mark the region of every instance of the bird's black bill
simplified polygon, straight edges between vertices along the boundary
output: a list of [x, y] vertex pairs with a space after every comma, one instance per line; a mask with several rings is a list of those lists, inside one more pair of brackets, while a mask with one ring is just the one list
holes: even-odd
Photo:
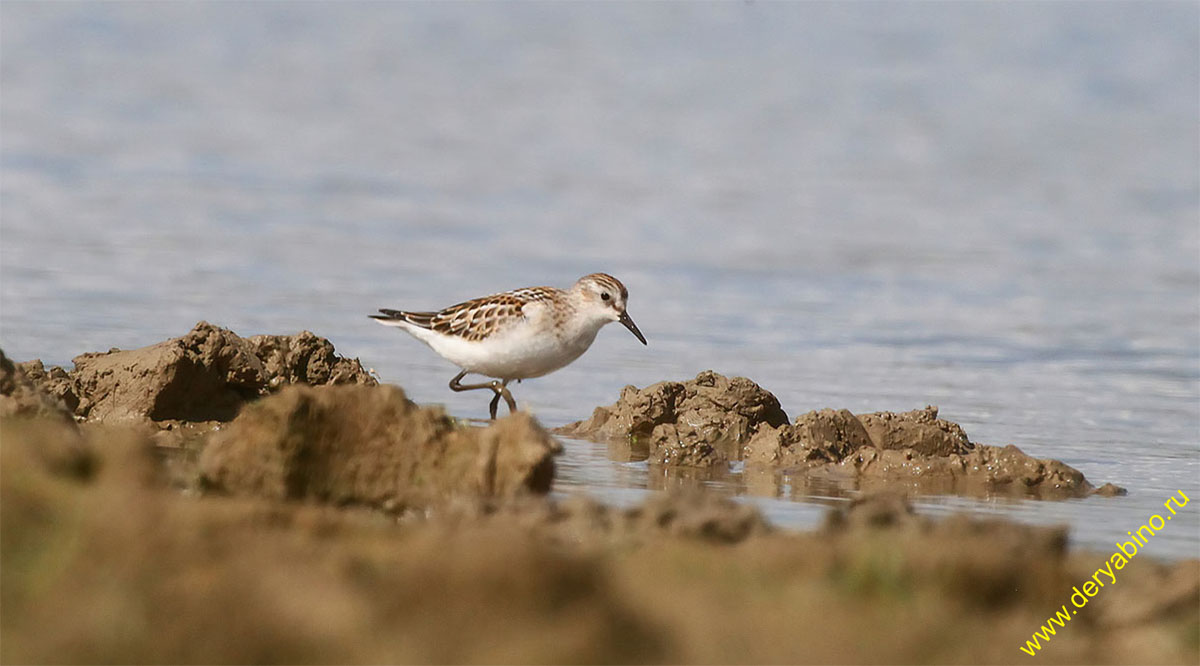
[[618, 321], [626, 327], [643, 345], [647, 345], [647, 342], [643, 335], [631, 318], [627, 313], [622, 313], [619, 318]]

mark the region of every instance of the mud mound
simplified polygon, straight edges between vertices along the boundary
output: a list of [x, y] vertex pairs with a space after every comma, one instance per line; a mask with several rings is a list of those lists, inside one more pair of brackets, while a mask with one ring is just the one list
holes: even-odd
[[148, 466], [147, 440], [116, 441], [107, 425], [90, 429], [96, 450], [105, 452], [97, 474], [86, 480], [47, 469], [34, 454], [43, 441], [54, 436], [5, 421], [0, 449], [0, 524], [2, 528], [0, 582], [0, 663], [624, 663], [662, 660], [669, 641], [641, 611], [622, 599], [610, 571], [594, 558], [480, 523], [458, 529], [423, 523], [413, 528], [369, 514], [319, 505], [273, 504], [260, 500], [188, 497], [130, 479], [131, 471]]
[[938, 408], [930, 406], [923, 409], [903, 413], [883, 412], [855, 415], [848, 411], [827, 409], [809, 412], [797, 417], [795, 424], [760, 429], [745, 447], [744, 454], [748, 464], [787, 467], [810, 466], [815, 463], [840, 462], [861, 449], [877, 449], [883, 451], [906, 450], [932, 458], [969, 453], [974, 447], [958, 424], [938, 418]]
[[0, 446], [19, 450], [12, 458], [32, 461], [40, 468], [56, 476], [81, 480], [91, 479], [98, 466], [98, 457], [93, 447], [72, 419], [58, 417], [51, 419], [3, 419]]
[[261, 362], [270, 388], [276, 388], [290, 384], [305, 384], [313, 386], [351, 384], [373, 385], [377, 383], [362, 367], [358, 359], [348, 359], [337, 356], [331, 342], [308, 331], [293, 335], [265, 335], [253, 336], [245, 340]]
[[39, 360], [21, 364], [27, 377], [41, 392], [61, 402], [80, 419], [105, 422], [219, 422], [231, 420], [245, 403], [287, 385], [300, 383], [315, 385], [357, 384], [370, 385], [377, 384], [356, 359], [338, 358], [331, 343], [306, 331], [293, 336], [256, 336], [245, 340], [229, 330], [201, 321], [186, 335], [139, 349], [82, 354], [74, 359], [75, 368], [69, 373], [55, 366], [46, 371]]
[[748, 379], [741, 377], [729, 378], [711, 371], [706, 371], [685, 382], [661, 382], [642, 389], [626, 386], [615, 405], [596, 408], [592, 417], [585, 421], [572, 423], [555, 430], [559, 434], [596, 440], [629, 439], [646, 445], [651, 461], [656, 463], [701, 466], [721, 464], [736, 456], [730, 452], [745, 442], [763, 425], [774, 426], [786, 424], [787, 417], [775, 396]]
[[[882, 412], [855, 416], [846, 410], [810, 412], [797, 418], [796, 424], [761, 429], [743, 449], [747, 466], [775, 468], [831, 480], [851, 480], [864, 489], [896, 487], [920, 492], [974, 494], [984, 495], [1002, 492], [1049, 498], [1081, 497], [1096, 491], [1081, 472], [1057, 460], [1032, 458], [1014, 446], [999, 447], [973, 444], [959, 425], [939, 418], [936, 406], [903, 413]], [[1121, 494], [1121, 488], [1107, 484], [1103, 494]]]
[[847, 410], [826, 409], [807, 413], [797, 417], [795, 425], [786, 424], [773, 428], [761, 428], [745, 446], [744, 454], [747, 464], [792, 467], [804, 465], [814, 462], [836, 462], [859, 448], [873, 446], [873, 441], [860, 420]]
[[760, 510], [750, 503], [737, 502], [717, 494], [696, 489], [675, 489], [653, 494], [637, 506], [619, 507], [604, 504], [587, 495], [573, 495], [561, 501], [551, 501], [546, 496], [526, 495], [498, 499], [458, 496], [428, 511], [409, 517], [423, 519], [427, 524], [463, 528], [484, 524], [509, 533], [526, 532], [564, 547], [592, 552], [610, 552], [614, 549], [634, 548], [649, 541], [664, 538], [675, 538], [710, 544], [736, 544], [772, 533], [773, 529]]
[[733, 460], [744, 459], [748, 466], [798, 472], [814, 479], [848, 480], [863, 488], [901, 487], [922, 492], [976, 494], [1007, 492], [1047, 498], [1081, 497], [1096, 492], [1105, 495], [1123, 494], [1123, 489], [1108, 483], [1098, 492], [1079, 471], [1057, 460], [1031, 458], [1015, 447], [976, 446], [957, 423], [939, 418], [937, 406], [905, 412], [880, 412], [856, 415], [846, 410], [827, 409], [805, 413], [790, 425], [774, 396], [746, 378], [727, 378], [707, 370], [688, 382], [662, 382], [640, 390], [626, 386], [616, 404], [597, 408], [589, 420], [569, 424], [554, 431], [565, 436], [628, 442], [630, 459], [647, 459], [651, 464], [705, 468], [723, 467]]
[[[870, 495], [840, 508], [824, 529], [806, 534], [769, 529], [731, 503], [704, 493], [657, 495], [638, 507], [615, 509], [581, 498], [558, 505], [538, 496], [476, 503], [476, 514], [433, 509], [402, 520], [355, 508], [241, 497], [180, 496], [156, 480], [145, 433], [102, 425], [81, 429], [23, 419], [5, 419], [0, 431], [0, 663], [1005, 663], [1105, 560], [1107, 553], [1066, 553], [1063, 530], [960, 517], [935, 521], [914, 513], [903, 497]], [[1119, 583], [1093, 599], [1040, 655], [1048, 663], [1195, 663], [1200, 561], [1160, 564], [1150, 556], [1138, 556], [1119, 571]], [[39, 455], [67, 431], [99, 460], [87, 475]]]
[[966, 455], [933, 456], [920, 454], [910, 449], [892, 450], [864, 449], [843, 460], [835, 474], [852, 470], [865, 486], [911, 481], [917, 487], [933, 487], [949, 481], [953, 489], [966, 494], [975, 494], [975, 489], [987, 493], [999, 491], [1053, 498], [1078, 497], [1089, 495], [1094, 489], [1079, 471], [1057, 460], [1033, 458], [1014, 446], [978, 445]]
[[1078, 470], [1056, 460], [1032, 458], [1015, 447], [976, 446], [957, 423], [939, 418], [937, 406], [904, 412], [879, 412], [856, 415], [846, 410], [827, 409], [805, 413], [790, 425], [776, 398], [747, 378], [727, 378], [707, 370], [688, 382], [662, 382], [640, 390], [626, 386], [616, 404], [597, 408], [591, 418], [555, 429], [556, 434], [628, 444], [628, 460], [647, 460], [654, 465], [721, 469], [734, 460], [745, 460], [748, 467], [796, 472], [810, 478], [850, 482], [862, 488], [898, 487], [921, 492], [975, 494], [1014, 493], [1047, 498], [1081, 497], [1089, 494], [1120, 495], [1125, 490], [1108, 483], [1097, 491]]
[[397, 387], [336, 386], [317, 388], [296, 385], [248, 406], [228, 427], [211, 437], [199, 460], [203, 483], [214, 489], [284, 500], [306, 499], [337, 504], [362, 504], [394, 510], [426, 506], [436, 500], [458, 494], [489, 497], [505, 497], [523, 492], [548, 493], [554, 474], [553, 456], [562, 449], [528, 414], [516, 413], [484, 429], [460, 427], [439, 408], [419, 408]]
[[[1066, 528], [1026, 525], [998, 519], [978, 519], [960, 515], [938, 520], [916, 514], [906, 498], [896, 493], [867, 493], [832, 513], [826, 519], [825, 532], [848, 554], [847, 561], [871, 569], [888, 566], [884, 561], [860, 561], [861, 555], [877, 556], [879, 539], [887, 540], [898, 562], [903, 562], [902, 571], [874, 571], [922, 580], [947, 596], [969, 607], [996, 608], [1031, 598], [1039, 600], [1066, 581], [1068, 533]], [[1031, 585], [1041, 588], [1027, 592], [1021, 588]], [[1025, 565], [1036, 561], [1032, 569]]]
[[857, 415], [874, 446], [880, 449], [911, 449], [921, 454], [931, 456], [948, 456], [954, 454], [966, 454], [973, 446], [962, 429], [958, 424], [938, 418], [938, 407], [928, 406], [923, 409], [901, 413], [881, 412]]
[[60, 396], [58, 387], [65, 383], [65, 373], [59, 368], [51, 368], [57, 372], [53, 378], [44, 370], [39, 360], [15, 365], [0, 349], [0, 418], [16, 417], [33, 418], [44, 418], [73, 423], [73, 394], [68, 391]]
[[186, 335], [136, 350], [84, 354], [73, 359], [76, 368], [69, 374], [75, 380], [81, 397], [78, 413], [90, 420], [115, 422], [140, 420], [225, 421], [232, 419], [242, 404], [257, 397], [267, 381], [262, 362], [245, 341], [228, 330], [202, 322]]
[[906, 496], [900, 493], [884, 491], [864, 494], [854, 498], [844, 505], [836, 508], [826, 514], [824, 529], [833, 532], [844, 530], [881, 528], [886, 527], [900, 527], [923, 526], [926, 522], [918, 517]]
[[573, 543], [599, 542], [604, 544], [638, 542], [661, 536], [679, 537], [713, 543], [733, 544], [770, 533], [772, 529], [760, 511], [751, 504], [741, 503], [710, 493], [692, 489], [656, 493], [641, 504], [625, 508], [610, 507], [585, 496], [572, 497], [559, 504], [548, 506], [549, 514], [540, 522], [546, 533]]
[[751, 505], [741, 504], [700, 490], [659, 493], [651, 496], [642, 505], [626, 511], [624, 515], [633, 530], [659, 529], [673, 536], [683, 536], [727, 543], [741, 542], [753, 536], [764, 535], [770, 531], [769, 525], [759, 510]]
[[[827, 533], [838, 535], [857, 535], [876, 530], [896, 530], [914, 533], [926, 538], [953, 540], [984, 537], [985, 539], [1009, 544], [998, 549], [1004, 551], [1021, 551], [1012, 554], [1034, 559], [1046, 557], [1059, 562], [1067, 555], [1068, 533], [1066, 527], [1029, 525], [1001, 519], [980, 519], [959, 515], [937, 520], [916, 513], [907, 495], [892, 491], [867, 492], [828, 512], [822, 529]], [[988, 549], [998, 550], [992, 542]]]

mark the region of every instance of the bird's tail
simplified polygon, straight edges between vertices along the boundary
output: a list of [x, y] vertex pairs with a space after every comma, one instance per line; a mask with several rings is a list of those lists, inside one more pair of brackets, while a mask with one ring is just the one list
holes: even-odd
[[402, 327], [406, 324], [428, 329], [432, 327], [432, 322], [433, 318], [436, 313], [428, 312], [410, 312], [387, 309], [380, 309], [381, 315], [368, 315], [382, 325], [389, 326]]

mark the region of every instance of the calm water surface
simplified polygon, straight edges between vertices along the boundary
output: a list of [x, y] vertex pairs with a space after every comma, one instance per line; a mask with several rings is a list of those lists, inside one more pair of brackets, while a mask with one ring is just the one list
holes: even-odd
[[[1065, 460], [1095, 481], [1126, 485], [1128, 497], [1060, 502], [926, 498], [926, 512], [973, 511], [1071, 527], [1076, 542], [1107, 550], [1178, 490], [1200, 498], [1200, 260], [1199, 11], [1195, 3], [797, 4], [184, 4], [4, 2], [0, 11], [0, 344], [11, 357], [65, 364], [82, 351], [137, 347], [181, 334], [203, 318], [245, 335], [313, 330], [424, 402], [440, 402], [466, 418], [486, 415], [486, 397], [446, 390], [455, 369], [415, 341], [366, 319], [378, 307], [435, 308], [481, 294], [532, 284], [566, 285], [592, 270], [610, 271], [629, 285], [630, 311], [651, 343], [645, 348], [618, 326], [603, 330], [592, 350], [567, 370], [517, 386], [517, 398], [551, 426], [586, 417], [627, 385], [688, 378], [705, 369], [750, 377], [776, 394], [792, 417], [810, 409], [905, 410], [935, 403], [976, 440]], [[779, 524], [812, 526], [839, 494], [735, 473], [708, 479], [614, 458], [605, 445], [571, 441], [560, 465], [559, 493], [583, 491], [620, 504], [675, 484], [702, 483], [757, 503]], [[1199, 503], [1157, 536], [1149, 551], [1164, 557], [1196, 556], [1200, 547]]]

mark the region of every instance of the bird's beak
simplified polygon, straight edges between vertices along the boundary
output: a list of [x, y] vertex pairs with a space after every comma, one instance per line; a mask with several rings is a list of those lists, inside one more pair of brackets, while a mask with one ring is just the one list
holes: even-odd
[[622, 312], [618, 319], [618, 321], [626, 327], [643, 345], [647, 345], [647, 342], [643, 335], [627, 312]]

